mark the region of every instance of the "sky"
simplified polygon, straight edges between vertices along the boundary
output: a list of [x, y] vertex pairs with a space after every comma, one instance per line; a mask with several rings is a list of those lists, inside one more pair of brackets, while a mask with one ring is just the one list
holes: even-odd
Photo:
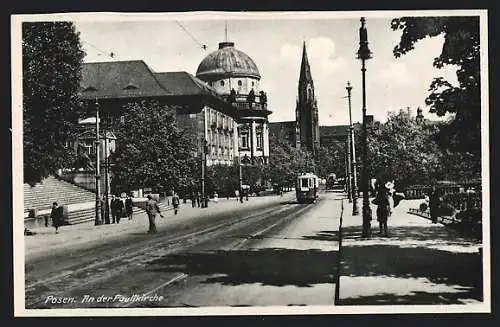
[[[269, 117], [270, 122], [295, 120], [295, 110], [303, 41], [306, 45], [318, 103], [320, 125], [330, 125], [347, 124], [349, 118], [346, 85], [349, 80], [352, 87], [352, 110], [353, 122], [362, 121], [361, 62], [355, 57], [359, 44], [359, 13], [326, 17], [316, 17], [313, 13], [297, 16], [275, 13], [265, 16], [223, 16], [155, 16], [152, 20], [132, 15], [90, 20], [88, 16], [73, 19], [86, 52], [85, 62], [124, 60], [144, 60], [155, 72], [186, 71], [195, 75], [198, 66], [205, 56], [218, 49], [218, 43], [226, 40], [225, 27], [227, 23], [227, 40], [235, 43], [235, 47], [250, 56], [256, 64], [261, 74], [261, 89], [267, 92], [269, 109], [273, 112]], [[438, 119], [424, 103], [432, 78], [441, 76], [456, 85], [456, 67], [437, 69], [432, 66], [433, 59], [440, 54], [443, 43], [443, 36], [425, 39], [416, 44], [415, 50], [397, 59], [391, 52], [401, 37], [401, 31], [391, 31], [390, 22], [395, 16], [380, 17], [380, 13], [375, 18], [366, 13], [369, 45], [374, 57], [366, 62], [367, 115], [374, 115], [376, 120], [385, 121], [388, 112], [410, 107], [414, 115], [419, 105], [427, 119]], [[207, 46], [207, 50], [201, 49], [203, 44]], [[108, 55], [112, 52], [114, 57]]]

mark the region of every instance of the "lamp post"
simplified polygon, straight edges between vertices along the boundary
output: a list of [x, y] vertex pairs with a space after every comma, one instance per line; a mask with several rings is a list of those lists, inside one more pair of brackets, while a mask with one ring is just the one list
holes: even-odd
[[371, 233], [371, 210], [369, 202], [369, 188], [367, 148], [367, 136], [366, 101], [366, 81], [365, 76], [366, 74], [365, 61], [373, 57], [368, 45], [367, 30], [365, 26], [365, 19], [363, 16], [360, 20], [361, 24], [359, 31], [360, 39], [359, 44], [359, 48], [357, 53], [358, 59], [361, 59], [362, 66], [361, 70], [362, 72], [362, 107], [363, 119], [362, 123], [363, 127], [362, 166], [362, 173], [363, 205], [362, 209], [363, 221], [363, 228], [362, 237], [370, 237]]
[[348, 97], [349, 119], [349, 125], [351, 142], [352, 150], [351, 148], [352, 164], [352, 174], [353, 178], [352, 183], [352, 192], [353, 206], [352, 215], [354, 216], [359, 215], [358, 202], [357, 178], [357, 168], [355, 148], [355, 139], [354, 130], [352, 122], [351, 99], [351, 95], [352, 87], [349, 81], [347, 83], [346, 89], [348, 93]]
[[104, 170], [105, 168], [104, 173], [105, 182], [104, 186], [105, 188], [104, 201], [104, 220], [105, 224], [109, 224], [110, 223], [109, 214], [109, 194], [110, 190], [109, 179], [109, 172], [108, 143], [107, 118], [104, 122], [104, 165], [105, 163]]
[[346, 143], [346, 178], [347, 186], [348, 202], [351, 203], [352, 201], [352, 197], [351, 170], [351, 154], [350, 147], [351, 149], [350, 140], [350, 130], [348, 127], [347, 131], [348, 133]]
[[96, 191], [95, 216], [95, 220], [94, 224], [97, 226], [102, 224], [101, 213], [101, 209], [100, 186], [100, 152], [99, 154], [100, 149], [99, 122], [99, 105], [97, 97], [95, 102], [96, 106], [96, 135], [95, 146], [96, 154], [95, 175]]
[[202, 171], [202, 192], [201, 197], [202, 195], [202, 201], [201, 206], [202, 208], [206, 208], [208, 203], [206, 196], [205, 185], [206, 165], [206, 158], [208, 150], [207, 142], [206, 138], [203, 142], [202, 153], [202, 158], [201, 156], [202, 163], [201, 167]]

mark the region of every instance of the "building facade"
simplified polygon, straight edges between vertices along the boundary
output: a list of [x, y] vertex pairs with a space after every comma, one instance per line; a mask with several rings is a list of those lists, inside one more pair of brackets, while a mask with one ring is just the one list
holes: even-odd
[[[239, 145], [233, 148], [232, 156], [238, 159], [243, 164], [267, 164], [269, 156], [269, 136], [268, 117], [271, 112], [267, 108], [267, 96], [260, 86], [261, 75], [254, 61], [245, 53], [235, 48], [233, 42], [220, 42], [218, 50], [207, 55], [198, 66], [196, 77], [203, 81], [235, 108], [231, 116], [235, 118], [235, 122], [232, 127], [234, 132], [228, 135], [233, 137], [235, 143]], [[217, 117], [210, 116], [210, 129], [218, 129], [219, 125], [224, 126], [224, 121]]]

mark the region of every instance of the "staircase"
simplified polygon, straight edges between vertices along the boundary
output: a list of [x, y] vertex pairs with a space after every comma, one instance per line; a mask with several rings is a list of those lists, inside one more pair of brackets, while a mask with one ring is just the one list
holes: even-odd
[[40, 183], [38, 183], [33, 187], [27, 184], [24, 184], [24, 211], [35, 209], [37, 210], [50, 209], [53, 202], [57, 202], [61, 205], [67, 205], [95, 201], [95, 194], [91, 192], [70, 183], [60, 180], [53, 176], [49, 176]]

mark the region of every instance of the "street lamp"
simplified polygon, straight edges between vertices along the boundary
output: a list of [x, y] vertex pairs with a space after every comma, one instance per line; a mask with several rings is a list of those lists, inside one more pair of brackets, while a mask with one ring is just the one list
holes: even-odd
[[367, 30], [365, 26], [365, 18], [361, 16], [360, 23], [361, 21], [361, 26], [359, 30], [360, 39], [359, 44], [359, 48], [357, 53], [358, 59], [361, 59], [362, 67], [361, 69], [362, 73], [362, 107], [363, 119], [362, 123], [363, 127], [362, 150], [362, 173], [363, 195], [363, 205], [362, 209], [363, 221], [363, 228], [362, 237], [370, 237], [371, 233], [371, 210], [369, 202], [369, 188], [367, 148], [367, 130], [366, 107], [366, 80], [365, 76], [366, 74], [365, 61], [372, 58], [372, 53], [368, 47]]
[[351, 143], [352, 149], [351, 153], [352, 159], [352, 176], [353, 174], [352, 189], [353, 208], [352, 215], [354, 216], [359, 215], [358, 202], [357, 178], [357, 174], [355, 146], [355, 139], [354, 130], [352, 122], [351, 99], [351, 95], [352, 87], [349, 81], [347, 83], [346, 89], [348, 93], [349, 120], [349, 128], [350, 132], [349, 136], [351, 139]]
[[208, 200], [206, 196], [205, 183], [206, 167], [207, 169], [206, 161], [208, 150], [207, 140], [205, 139], [203, 142], [202, 151], [202, 155], [201, 159], [202, 163], [201, 167], [202, 171], [202, 199], [201, 208], [206, 208], [208, 204]]

